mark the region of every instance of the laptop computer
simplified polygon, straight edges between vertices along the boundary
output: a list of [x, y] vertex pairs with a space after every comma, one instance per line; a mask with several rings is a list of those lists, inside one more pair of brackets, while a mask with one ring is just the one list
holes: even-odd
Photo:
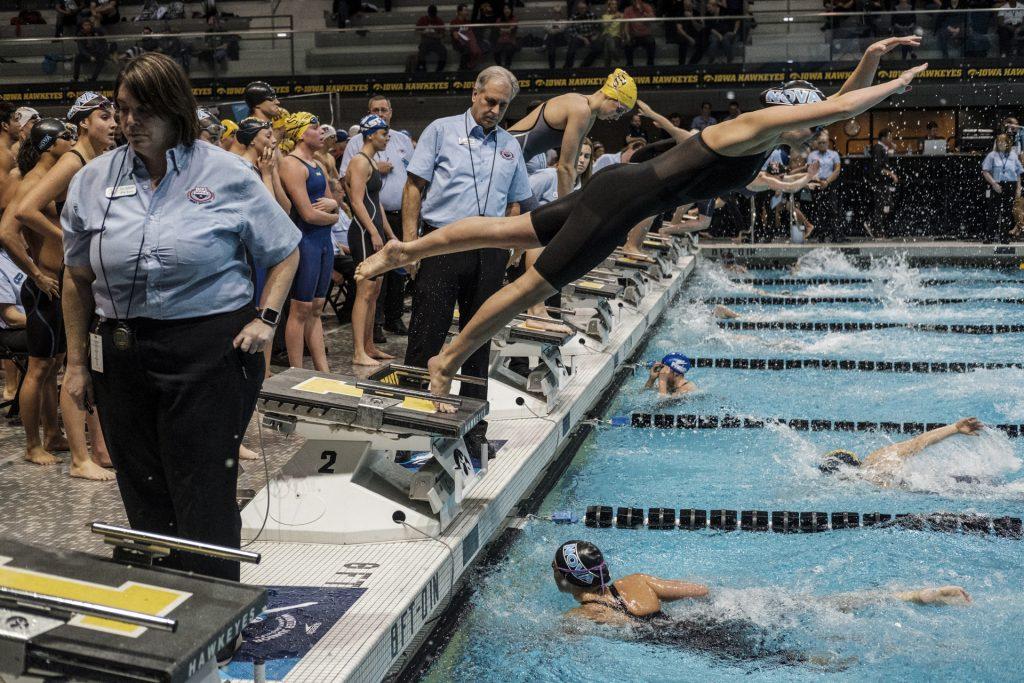
[[923, 148], [922, 155], [945, 155], [947, 152], [947, 140], [925, 140], [923, 144]]

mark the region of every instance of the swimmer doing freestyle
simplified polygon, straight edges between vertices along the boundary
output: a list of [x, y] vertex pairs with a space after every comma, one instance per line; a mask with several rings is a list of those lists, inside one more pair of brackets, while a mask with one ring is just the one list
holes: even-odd
[[[663, 611], [663, 603], [712, 598], [708, 585], [635, 573], [612, 581], [609, 569], [599, 548], [589, 541], [576, 540], [563, 543], [557, 550], [551, 566], [558, 591], [571, 595], [580, 604], [564, 615], [572, 620], [629, 628], [631, 636], [646, 644], [673, 646], [735, 660], [773, 660], [787, 664], [829, 664], [829, 658], [814, 656], [775, 645], [766, 628], [744, 618], [704, 616], [675, 617]], [[901, 601], [922, 605], [965, 605], [971, 602], [969, 594], [960, 586], [948, 585], [894, 592], [874, 590], [844, 593], [812, 598], [816, 602], [825, 602], [844, 612], [889, 602]]]
[[[358, 282], [427, 257], [481, 248], [545, 248], [544, 253], [526, 273], [489, 298], [447, 348], [428, 362], [431, 393], [448, 395], [453, 376], [465, 360], [519, 313], [555, 293], [602, 262], [640, 220], [694, 200], [709, 199], [745, 186], [756, 176], [770, 151], [783, 143], [796, 143], [811, 138], [814, 128], [856, 116], [895, 94], [904, 93], [927, 63], [903, 72], [897, 79], [871, 86], [882, 55], [902, 45], [917, 46], [921, 38], [909, 36], [879, 41], [868, 48], [854, 72], [835, 96], [828, 98], [807, 82], [792, 82], [761, 93], [765, 108], [705, 128], [702, 132], [641, 163], [615, 165], [595, 175], [586, 187], [526, 214], [504, 218], [474, 217], [463, 219], [411, 242], [389, 241], [382, 251], [362, 263], [355, 274]], [[455, 407], [439, 403], [438, 411], [451, 412]]]

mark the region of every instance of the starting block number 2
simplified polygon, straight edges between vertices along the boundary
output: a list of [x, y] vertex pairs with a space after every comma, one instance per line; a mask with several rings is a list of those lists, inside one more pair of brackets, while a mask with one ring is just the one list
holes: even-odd
[[317, 470], [318, 473], [325, 474], [335, 474], [334, 468], [337, 458], [337, 452], [329, 450], [321, 452], [321, 460], [325, 461], [323, 465]]

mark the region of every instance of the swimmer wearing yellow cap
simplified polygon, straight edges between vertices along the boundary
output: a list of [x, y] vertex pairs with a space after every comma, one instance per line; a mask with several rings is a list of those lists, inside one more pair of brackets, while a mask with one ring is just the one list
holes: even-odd
[[220, 136], [219, 145], [226, 150], [231, 151], [236, 142], [235, 137], [239, 125], [230, 119], [224, 119], [220, 122], [224, 130], [223, 131]]
[[[872, 452], [862, 460], [853, 452], [843, 449], [836, 449], [825, 454], [817, 466], [824, 475], [842, 474], [859, 476], [879, 486], [887, 488], [899, 485], [901, 480], [899, 474], [906, 461], [920, 453], [927, 448], [957, 434], [977, 436], [984, 426], [977, 418], [971, 417], [962, 419], [952, 424], [930, 430], [911, 439], [891, 444]], [[971, 478], [953, 477], [959, 481], [967, 481]]]

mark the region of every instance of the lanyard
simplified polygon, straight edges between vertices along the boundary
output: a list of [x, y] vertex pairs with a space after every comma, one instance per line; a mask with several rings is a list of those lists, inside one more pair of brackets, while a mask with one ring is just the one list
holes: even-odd
[[[479, 216], [484, 216], [486, 207], [489, 199], [490, 192], [498, 150], [497, 133], [495, 129], [495, 146], [492, 158], [492, 163], [491, 170], [485, 195], [483, 209], [481, 207], [478, 191], [474, 156], [472, 150], [470, 131], [468, 124], [468, 111], [464, 116], [467, 149], [470, 157], [473, 180], [474, 193]], [[481, 143], [482, 147], [485, 143], [487, 134], [485, 133], [484, 138]]]

